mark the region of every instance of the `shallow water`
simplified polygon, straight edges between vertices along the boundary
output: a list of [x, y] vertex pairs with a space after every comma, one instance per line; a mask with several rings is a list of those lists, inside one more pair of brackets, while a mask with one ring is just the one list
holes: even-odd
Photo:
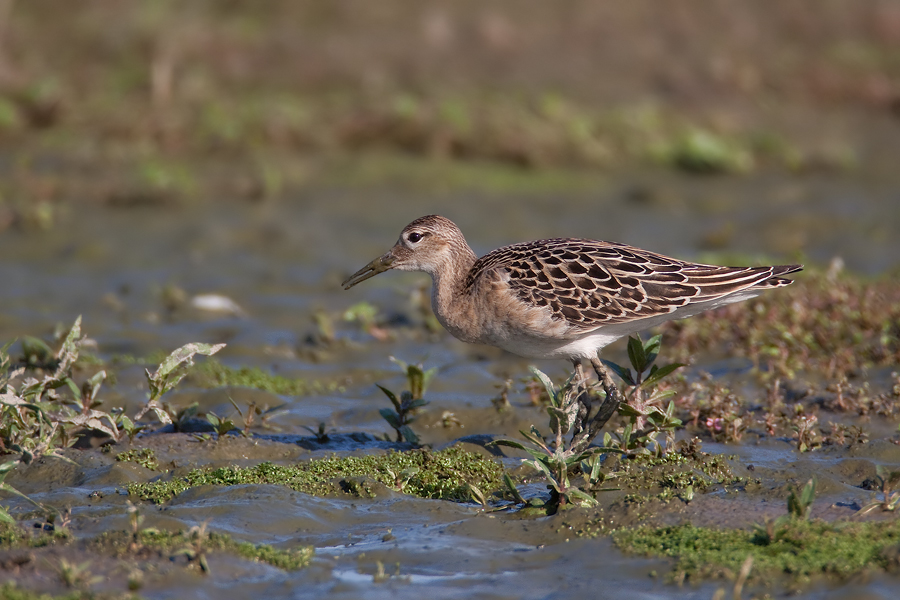
[[[186, 385], [166, 398], [177, 408], [198, 402], [201, 410], [233, 415], [231, 403], [282, 406], [268, 421], [267, 440], [224, 439], [203, 444], [181, 434], [146, 436], [168, 468], [293, 461], [330, 452], [332, 447], [313, 453], [294, 442], [322, 421], [335, 433], [385, 434], [387, 428], [377, 411], [387, 403], [374, 381], [396, 390], [405, 384], [390, 356], [440, 369], [428, 395], [431, 404], [415, 425], [424, 442], [440, 446], [467, 435], [509, 435], [547, 418], [520, 394], [511, 397], [515, 409], [498, 414], [489, 402], [506, 378], [524, 378], [528, 362], [492, 349], [466, 345], [446, 335], [400, 326], [394, 339], [379, 341], [340, 319], [344, 309], [364, 300], [373, 303], [389, 321], [402, 324], [418, 318], [415, 294], [425, 275], [389, 273], [344, 293], [339, 284], [349, 274], [391, 246], [403, 225], [421, 214], [441, 213], [457, 221], [478, 254], [506, 243], [544, 237], [579, 236], [621, 241], [683, 258], [697, 258], [709, 247], [728, 254], [825, 263], [839, 255], [852, 270], [874, 275], [900, 267], [900, 205], [895, 184], [813, 175], [803, 177], [689, 178], [658, 174], [607, 179], [591, 192], [507, 196], [463, 193], [422, 195], [384, 190], [315, 190], [257, 205], [222, 199], [194, 206], [117, 208], [86, 206], [62, 206], [58, 225], [46, 232], [6, 231], [0, 238], [0, 340], [49, 333], [58, 322], [69, 326], [78, 314], [100, 357], [146, 356], [194, 341], [228, 343], [218, 357], [228, 366], [259, 366], [279, 374], [339, 386], [341, 390], [298, 398], [245, 389], [199, 390]], [[320, 499], [273, 485], [191, 489], [160, 508], [144, 504], [145, 526], [176, 529], [203, 523], [242, 540], [285, 547], [309, 543], [318, 549], [312, 568], [290, 574], [265, 566], [211, 558], [213, 577], [184, 576], [176, 581], [148, 579], [140, 594], [150, 598], [168, 598], [177, 584], [179, 597], [356, 597], [519, 598], [612, 597], [657, 598], [710, 598], [717, 585], [680, 588], [647, 574], [667, 571], [666, 562], [622, 556], [607, 539], [567, 539], [564, 515], [522, 521], [503, 513], [487, 514], [474, 506], [418, 499], [391, 493], [374, 500]], [[738, 446], [706, 445], [704, 450], [738, 455], [771, 490], [742, 503], [739, 494], [714, 493], [697, 499], [693, 510], [671, 518], [743, 526], [783, 512], [783, 484], [817, 474], [823, 483], [816, 510], [825, 517], [846, 516], [872, 495], [856, 487], [880, 464], [900, 464], [898, 447], [877, 441], [853, 452], [837, 450], [798, 455], [786, 439]], [[132, 463], [118, 463], [96, 451], [70, 451], [78, 467], [48, 458], [8, 480], [40, 502], [72, 508], [72, 531], [84, 536], [127, 526], [125, 484], [156, 475]], [[124, 405], [133, 414], [147, 397], [142, 365], [117, 369], [118, 382], [103, 388], [105, 407]], [[811, 590], [802, 598], [893, 597], [897, 582], [885, 577], [838, 590]], [[190, 298], [200, 294], [221, 294], [241, 307], [239, 315], [191, 308]], [[740, 383], [747, 366], [726, 361], [694, 365]], [[326, 313], [336, 326], [336, 342], [320, 345], [313, 313]], [[567, 364], [550, 362], [537, 364], [555, 377], [565, 376]], [[336, 449], [364, 452], [378, 445], [362, 439]], [[399, 567], [399, 576], [374, 584], [377, 560], [390, 575]], [[452, 411], [460, 423], [445, 428], [441, 415]], [[167, 285], [184, 290], [185, 302], [175, 301]], [[5, 500], [14, 514], [27, 509], [21, 502]], [[607, 356], [621, 360], [622, 348], [616, 345]], [[87, 499], [94, 490], [104, 494], [101, 500]]]

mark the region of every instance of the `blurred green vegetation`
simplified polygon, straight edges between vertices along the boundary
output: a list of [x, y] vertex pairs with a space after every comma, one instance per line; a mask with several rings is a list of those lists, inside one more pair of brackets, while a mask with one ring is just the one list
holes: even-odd
[[[854, 168], [878, 157], [869, 140], [896, 126], [900, 92], [900, 7], [893, 3], [859, 0], [783, 3], [723, 1], [712, 7], [700, 2], [662, 8], [650, 0], [613, 4], [574, 0], [561, 8], [536, 1], [407, 5], [400, 1], [319, 3], [274, 0], [262, 4], [225, 0], [134, 2], [86, 0], [73, 6], [60, 0], [0, 0], [0, 147], [13, 155], [0, 191], [0, 229], [13, 223], [44, 230], [53, 224], [53, 203], [73, 199], [120, 205], [161, 204], [213, 197], [267, 198], [304, 184], [398, 178], [392, 159], [368, 160], [374, 155], [409, 157], [402, 172], [424, 164], [427, 176], [410, 175], [409, 183], [432, 181], [433, 164], [479, 164], [476, 177], [453, 169], [440, 179], [447, 185], [502, 187], [547, 183], [527, 172], [586, 172], [657, 165], [700, 173], [740, 173], [772, 166], [793, 170]], [[860, 129], [854, 119], [870, 119], [872, 126]]]

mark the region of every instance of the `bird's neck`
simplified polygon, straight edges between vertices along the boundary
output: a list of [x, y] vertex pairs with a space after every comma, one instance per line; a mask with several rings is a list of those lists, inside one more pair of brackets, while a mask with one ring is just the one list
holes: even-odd
[[467, 332], [473, 325], [466, 303], [469, 295], [465, 293], [465, 285], [467, 276], [478, 258], [467, 244], [454, 258], [432, 274], [433, 283], [432, 300], [432, 307], [440, 323], [456, 337], [463, 339], [470, 337]]

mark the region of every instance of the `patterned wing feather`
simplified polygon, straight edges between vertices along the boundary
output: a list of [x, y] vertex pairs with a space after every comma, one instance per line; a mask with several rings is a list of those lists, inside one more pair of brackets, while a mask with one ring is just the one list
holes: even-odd
[[565, 320], [574, 327], [588, 331], [602, 326], [671, 313], [690, 303], [712, 301], [743, 290], [787, 285], [790, 281], [778, 276], [799, 270], [799, 265], [768, 267], [727, 267], [689, 263], [622, 244], [578, 239], [551, 239], [511, 245], [495, 250], [478, 260], [468, 275], [465, 287], [470, 288], [483, 275], [492, 270], [505, 271], [510, 287], [522, 301], [530, 305], [549, 308], [554, 317]]

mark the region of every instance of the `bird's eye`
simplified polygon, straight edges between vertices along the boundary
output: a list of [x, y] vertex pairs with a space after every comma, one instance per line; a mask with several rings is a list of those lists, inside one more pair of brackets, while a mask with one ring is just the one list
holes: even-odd
[[407, 240], [411, 243], [416, 243], [420, 241], [423, 237], [423, 234], [417, 232], [413, 232], [408, 235]]

